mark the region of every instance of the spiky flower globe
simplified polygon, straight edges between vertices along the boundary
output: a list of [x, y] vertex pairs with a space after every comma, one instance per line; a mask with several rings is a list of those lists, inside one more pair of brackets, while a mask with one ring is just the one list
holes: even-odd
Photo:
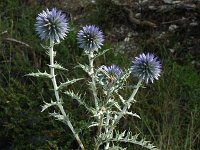
[[43, 41], [44, 40], [49, 40], [50, 38], [54, 41], [59, 43], [61, 39], [64, 39], [67, 35], [69, 29], [68, 26], [68, 21], [65, 15], [59, 10], [58, 12], [56, 8], [51, 9], [53, 10], [46, 9], [46, 11], [43, 10], [43, 12], [37, 15], [39, 16], [36, 19], [36, 25], [35, 23], [37, 33]]
[[114, 64], [110, 66], [103, 66], [101, 67], [103, 71], [105, 71], [106, 74], [108, 79], [111, 81], [113, 81], [120, 77], [122, 77], [120, 76], [124, 73], [123, 72], [117, 65]]
[[153, 54], [147, 53], [146, 55], [143, 53], [138, 56], [140, 57], [135, 57], [135, 60], [131, 61], [133, 62], [132, 69], [133, 74], [139, 78], [141, 80], [145, 81], [147, 84], [149, 81], [150, 80], [153, 84], [154, 79], [158, 80], [159, 75], [160, 77], [161, 70], [161, 66], [160, 62]]
[[78, 33], [77, 38], [79, 46], [79, 47], [84, 49], [86, 53], [88, 53], [92, 51], [98, 51], [98, 50], [103, 44], [104, 38], [103, 33], [99, 28], [94, 25], [87, 25], [83, 27]]

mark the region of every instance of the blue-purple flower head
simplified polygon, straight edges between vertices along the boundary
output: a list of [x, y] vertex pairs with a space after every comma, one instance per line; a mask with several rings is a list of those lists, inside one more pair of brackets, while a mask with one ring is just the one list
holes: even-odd
[[150, 80], [153, 84], [154, 79], [158, 80], [159, 75], [160, 77], [161, 69], [161, 65], [159, 60], [152, 54], [147, 53], [146, 55], [143, 53], [138, 56], [140, 57], [135, 57], [135, 60], [131, 61], [133, 62], [132, 69], [132, 71], [134, 74], [136, 76], [141, 80], [145, 81], [147, 84], [149, 81]]
[[53, 10], [46, 9], [46, 11], [43, 10], [43, 12], [39, 14], [37, 18], [36, 19], [36, 25], [35, 23], [37, 33], [40, 37], [43, 40], [47, 40], [51, 39], [54, 41], [59, 43], [61, 39], [64, 39], [67, 35], [69, 29], [68, 26], [68, 21], [65, 15], [59, 10], [58, 12], [56, 8], [51, 9]]
[[84, 49], [86, 53], [93, 51], [97, 51], [101, 48], [103, 44], [104, 38], [103, 32], [99, 29], [100, 28], [95, 26], [95, 25], [87, 25], [83, 27], [79, 32], [77, 36], [77, 40], [78, 40], [79, 47]]
[[100, 67], [103, 69], [103, 72], [104, 70], [107, 75], [108, 79], [113, 81], [114, 80], [115, 80], [120, 77], [122, 76], [123, 72], [117, 65], [114, 64], [110, 66], [104, 66]]

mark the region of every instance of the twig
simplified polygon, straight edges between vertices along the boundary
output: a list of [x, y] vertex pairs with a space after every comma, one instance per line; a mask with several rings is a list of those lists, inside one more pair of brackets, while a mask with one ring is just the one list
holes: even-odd
[[6, 29], [5, 31], [1, 32], [1, 36], [2, 35], [8, 32]]
[[185, 21], [191, 19], [189, 18], [193, 18], [191, 17], [187, 18], [183, 18], [175, 20], [173, 20], [166, 22], [162, 22], [162, 24], [169, 24], [179, 22]]
[[15, 39], [13, 38], [4, 38], [4, 40], [18, 43], [30, 48], [33, 48], [28, 44], [23, 42]]

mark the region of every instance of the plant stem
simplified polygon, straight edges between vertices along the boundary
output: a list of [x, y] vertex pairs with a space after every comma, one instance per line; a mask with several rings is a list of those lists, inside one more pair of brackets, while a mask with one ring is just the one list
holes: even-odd
[[[103, 114], [101, 114], [99, 119], [98, 120], [99, 125], [98, 127], [97, 136], [97, 140], [101, 134], [103, 121]], [[95, 150], [99, 150], [99, 146], [100, 146], [97, 141], [95, 144]]]
[[94, 65], [94, 56], [93, 52], [90, 52], [90, 54], [88, 54], [89, 64], [90, 70], [90, 74], [92, 81], [92, 87], [91, 87], [95, 103], [96, 110], [98, 113], [99, 107], [97, 97], [97, 91], [95, 78]]
[[107, 135], [110, 135], [113, 131], [116, 125], [123, 116], [127, 110], [131, 102], [133, 101], [136, 94], [138, 90], [141, 85], [142, 80], [139, 80], [137, 84], [135, 89], [133, 91], [131, 95], [124, 106], [123, 109], [118, 116], [114, 121], [113, 125], [111, 127], [107, 133]]
[[123, 109], [117, 118], [116, 117], [115, 124], [117, 124], [118, 123], [120, 119], [121, 119], [128, 108], [129, 104], [133, 101], [136, 94], [138, 90], [141, 85], [142, 80], [139, 80], [137, 84], [135, 89], [133, 91], [131, 95], [125, 105]]
[[97, 139], [101, 134], [103, 122], [103, 114], [100, 115], [100, 116], [98, 129], [97, 134]]
[[[106, 115], [106, 120], [105, 131], [106, 133], [110, 130], [108, 130], [110, 119], [110, 114], [109, 110], [107, 110]], [[111, 143], [107, 142], [106, 145], [105, 150], [109, 148], [109, 144]]]
[[[92, 93], [94, 98], [96, 113], [98, 114], [99, 110], [100, 112], [99, 107], [97, 93], [96, 81], [95, 80], [94, 64], [94, 55], [92, 50], [88, 55], [89, 63], [89, 74], [91, 78], [92, 82], [91, 89], [92, 89]], [[100, 136], [102, 128], [103, 120], [103, 114], [100, 114], [99, 118], [98, 116], [97, 119], [99, 124], [97, 134], [97, 140], [99, 136]], [[95, 144], [95, 150], [99, 150], [99, 146], [100, 146], [97, 141]]]
[[55, 70], [53, 66], [54, 66], [54, 61], [55, 53], [53, 49], [54, 47], [54, 42], [51, 38], [50, 40], [50, 47], [49, 51], [50, 61], [50, 73], [52, 76], [52, 80], [55, 96], [58, 103], [57, 105], [59, 108], [61, 112], [65, 119], [64, 121], [66, 122], [68, 126], [71, 130], [78, 143], [82, 150], [86, 150], [85, 149], [78, 135], [75, 131], [72, 125], [70, 120], [69, 119], [68, 115], [66, 115], [66, 113], [61, 103], [60, 104], [61, 100], [59, 94], [57, 83], [56, 79]]

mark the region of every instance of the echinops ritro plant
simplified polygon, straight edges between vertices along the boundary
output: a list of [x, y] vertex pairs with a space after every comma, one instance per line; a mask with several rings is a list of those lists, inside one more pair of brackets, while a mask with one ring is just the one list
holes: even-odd
[[[141, 119], [139, 115], [131, 110], [131, 105], [136, 103], [135, 96], [142, 84], [148, 84], [150, 80], [153, 84], [155, 78], [157, 81], [161, 73], [161, 64], [157, 57], [149, 53], [146, 54], [142, 53], [132, 61], [132, 66], [126, 69], [120, 68], [117, 64], [97, 66], [94, 65], [95, 59], [106, 53], [108, 49], [101, 51], [104, 40], [104, 35], [101, 29], [94, 25], [89, 25], [83, 26], [77, 34], [77, 41], [78, 45], [84, 52], [88, 59], [88, 64], [79, 64], [79, 67], [83, 69], [88, 75], [87, 84], [89, 87], [91, 96], [89, 97], [92, 102], [86, 104], [85, 97], [80, 94], [76, 94], [73, 90], [67, 89], [66, 87], [82, 79], [80, 78], [67, 81], [58, 85], [57, 83], [55, 71], [56, 69], [67, 70], [59, 64], [54, 62], [54, 58], [57, 52], [53, 50], [55, 43], [58, 43], [66, 37], [69, 30], [68, 21], [64, 14], [59, 9], [59, 11], [55, 7], [51, 10], [47, 9], [38, 15], [36, 23], [36, 30], [40, 38], [45, 41], [49, 40], [49, 46], [44, 48], [47, 48], [50, 61], [49, 67], [51, 72], [43, 72], [31, 73], [27, 75], [39, 77], [41, 76], [51, 79], [54, 91], [55, 97], [54, 96], [55, 101], [45, 102], [42, 108], [42, 111], [52, 106], [56, 106], [59, 108], [59, 112], [53, 111], [55, 112], [49, 114], [68, 125], [82, 150], [85, 150], [85, 147], [75, 130], [70, 120], [67, 112], [63, 107], [63, 102], [60, 91], [73, 99], [78, 101], [89, 112], [92, 119], [88, 127], [89, 128], [95, 128], [96, 134], [94, 142], [94, 145], [86, 147], [89, 150], [92, 148], [95, 150], [120, 150], [128, 148], [124, 145], [120, 145], [120, 143], [130, 143], [138, 145], [151, 150], [159, 150], [154, 145], [144, 139], [138, 138], [139, 134], [133, 134], [130, 130], [118, 131], [116, 128], [121, 119], [125, 116], [128, 115]], [[126, 84], [129, 77], [137, 77], [138, 81], [136, 85], [127, 86]], [[131, 94], [126, 99], [127, 95], [123, 95], [123, 91], [130, 87], [134, 87]]]
[[36, 25], [35, 23], [37, 33], [41, 39], [42, 40], [49, 41], [49, 46], [43, 46], [46, 50], [47, 48], [47, 53], [49, 57], [49, 67], [50, 71], [48, 74], [46, 71], [43, 73], [39, 71], [36, 73], [32, 73], [28, 74], [29, 76], [44, 77], [51, 79], [53, 87], [56, 101], [51, 100], [50, 102], [44, 102], [44, 104], [42, 107], [42, 111], [43, 111], [52, 106], [56, 106], [60, 109], [57, 113], [55, 109], [53, 113], [50, 113], [50, 115], [63, 122], [70, 128], [73, 134], [82, 150], [84, 150], [85, 149], [83, 145], [70, 120], [67, 111], [64, 110], [63, 105], [63, 101], [60, 93], [63, 89], [72, 84], [81, 79], [77, 79], [69, 80], [63, 83], [57, 84], [56, 75], [55, 70], [68, 70], [56, 62], [55, 61], [54, 59], [56, 55], [56, 51], [54, 51], [54, 45], [62, 40], [66, 37], [69, 30], [68, 21], [68, 20], [61, 10], [56, 10], [58, 9], [54, 8], [51, 10], [47, 9], [41, 13], [40, 13], [36, 19]]

